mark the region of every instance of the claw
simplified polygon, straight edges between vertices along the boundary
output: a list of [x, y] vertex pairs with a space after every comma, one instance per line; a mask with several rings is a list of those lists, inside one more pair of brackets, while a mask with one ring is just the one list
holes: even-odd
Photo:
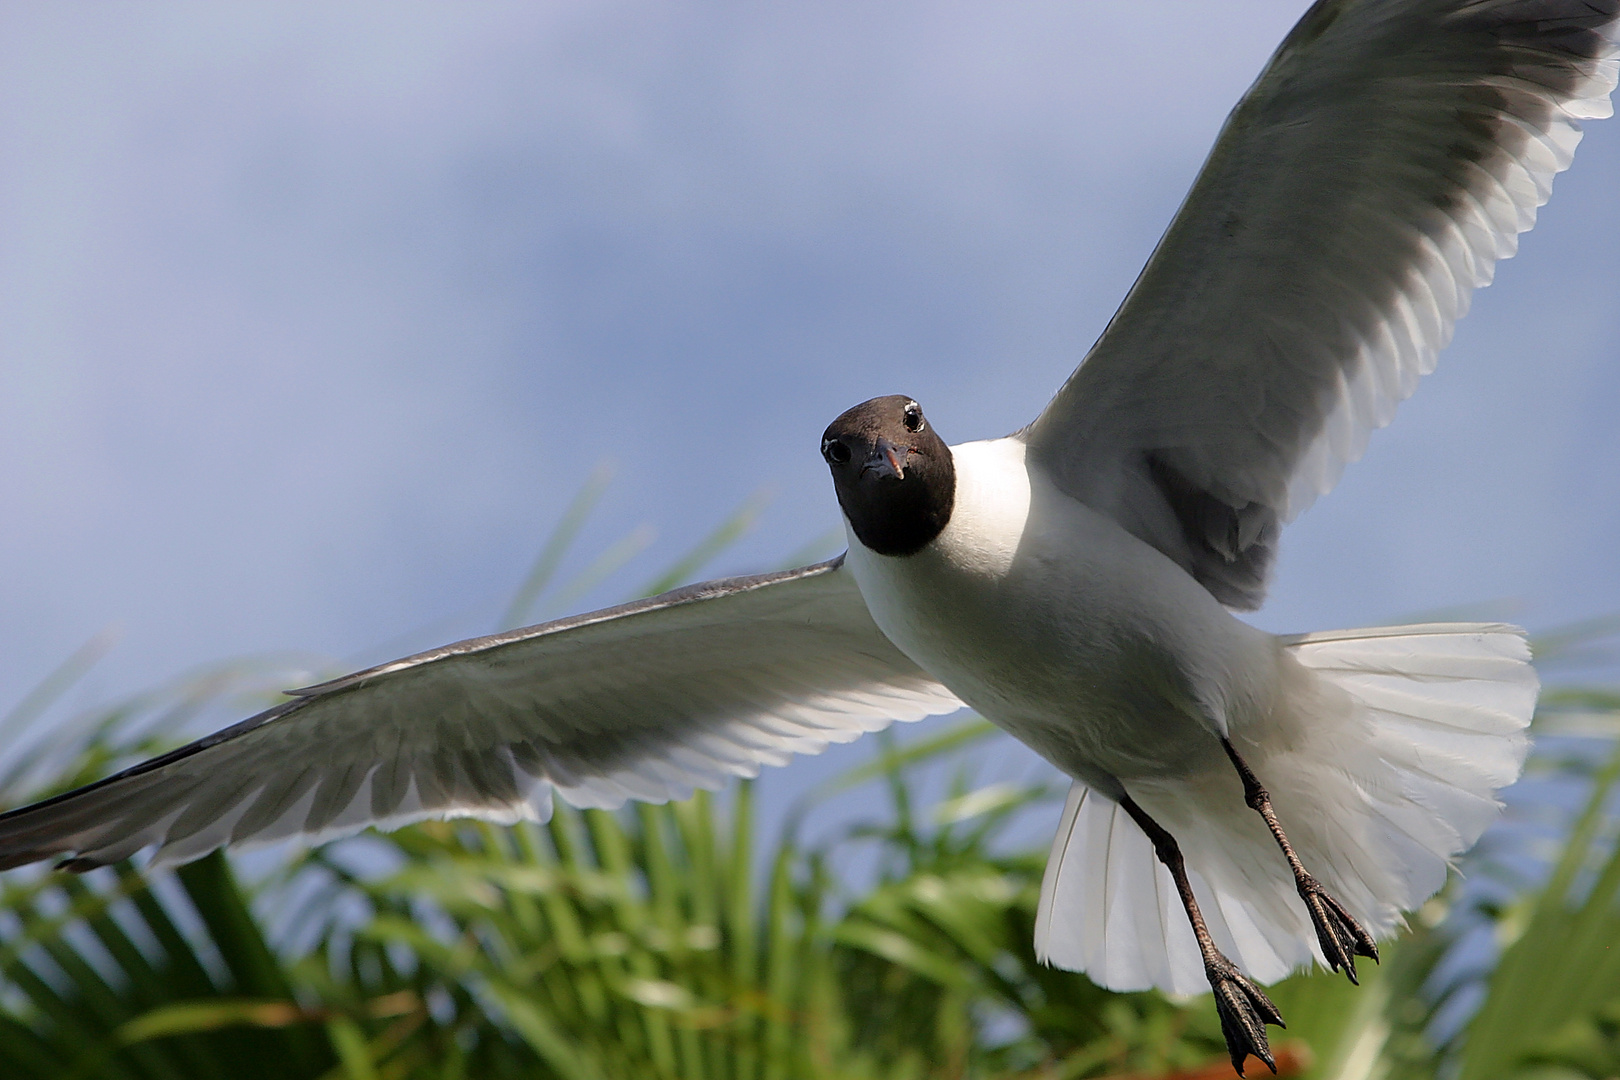
[[1217, 954], [1217, 962], [1206, 963], [1206, 973], [1211, 985], [1222, 1030], [1233, 1066], [1240, 1077], [1244, 1075], [1244, 1061], [1252, 1054], [1266, 1064], [1275, 1075], [1277, 1068], [1266, 1037], [1265, 1024], [1286, 1027], [1276, 1007], [1264, 993], [1237, 970], [1236, 966]]
[[1309, 912], [1324, 956], [1333, 971], [1344, 970], [1352, 984], [1359, 985], [1353, 957], [1360, 955], [1378, 962], [1379, 956], [1374, 940], [1313, 877], [1306, 875], [1299, 882], [1299, 893]]

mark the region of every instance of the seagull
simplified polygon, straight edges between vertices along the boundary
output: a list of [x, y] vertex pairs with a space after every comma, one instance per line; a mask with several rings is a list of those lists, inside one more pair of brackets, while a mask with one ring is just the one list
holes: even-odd
[[1428, 624], [1276, 637], [1236, 617], [1261, 605], [1281, 528], [1327, 490], [1424, 376], [1497, 260], [1510, 256], [1580, 140], [1580, 121], [1609, 115], [1620, 0], [1318, 0], [1291, 32], [1230, 116], [1193, 188], [1118, 313], [1034, 423], [1004, 438], [949, 445], [913, 397], [875, 397], [836, 417], [819, 442], [849, 539], [845, 555], [791, 571], [705, 582], [636, 602], [436, 649], [303, 689], [258, 715], [80, 789], [0, 815], [0, 870], [50, 858], [81, 872], [154, 848], [153, 867], [184, 862], [223, 846], [337, 835], [431, 818], [547, 819], [554, 794], [581, 808], [678, 799], [885, 726], [971, 706], [1072, 779], [1043, 882], [1035, 934], [1038, 955], [1115, 990], [1211, 991], [1235, 1070], [1253, 1055], [1275, 1070], [1265, 1028], [1283, 1020], [1261, 987], [1312, 961], [1350, 977], [1430, 894], [1500, 810], [1495, 793], [1519, 776], [1538, 687], [1522, 630], [1499, 624]]

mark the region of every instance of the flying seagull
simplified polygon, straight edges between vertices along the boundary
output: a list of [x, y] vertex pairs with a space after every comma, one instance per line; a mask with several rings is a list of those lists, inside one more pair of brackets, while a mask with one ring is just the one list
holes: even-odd
[[1032, 425], [1005, 438], [949, 446], [909, 396], [876, 397], [838, 416], [820, 440], [850, 541], [843, 557], [788, 572], [712, 581], [638, 602], [433, 650], [302, 690], [266, 712], [89, 786], [0, 816], [0, 869], [50, 858], [81, 872], [156, 846], [154, 866], [194, 859], [223, 845], [324, 837], [429, 818], [545, 819], [554, 793], [582, 808], [676, 799], [883, 726], [972, 706], [1073, 778], [1043, 884], [1035, 936], [1039, 955], [1114, 989], [1212, 990], [1234, 1067], [1252, 1054], [1272, 1066], [1265, 1026], [1282, 1020], [1260, 987], [1313, 960], [1347, 974], [1444, 882], [1449, 860], [1470, 846], [1499, 810], [1494, 793], [1519, 775], [1537, 688], [1522, 631], [1494, 623], [1405, 626], [1276, 637], [1234, 617], [1261, 604], [1281, 527], [1327, 489], [1428, 370], [1496, 261], [1510, 255], [1580, 140], [1579, 120], [1609, 115], [1619, 0], [1321, 0], [1306, 13], [1229, 119], [1197, 182], [1125, 302], [1084, 361]]

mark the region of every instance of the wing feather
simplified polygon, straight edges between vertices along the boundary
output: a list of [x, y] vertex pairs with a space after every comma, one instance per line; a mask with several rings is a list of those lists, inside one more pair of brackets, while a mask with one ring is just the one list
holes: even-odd
[[1612, 39], [1620, 0], [1320, 0], [1304, 16], [1228, 121], [1197, 182], [1124, 304], [1080, 367], [1023, 437], [1069, 493], [1114, 517], [1188, 569], [1223, 602], [1242, 609], [1259, 606], [1280, 527], [1329, 489], [1434, 364], [1475, 289], [1491, 282], [1495, 261], [1511, 256], [1580, 140], [1580, 120], [1607, 116], [1617, 71]]
[[227, 843], [259, 844], [295, 835], [324, 838], [372, 825], [391, 827], [429, 817], [471, 816], [502, 821], [548, 816], [552, 789], [577, 806], [612, 808], [631, 798], [665, 802], [810, 752], [898, 721], [956, 710], [961, 702], [884, 639], [840, 559], [784, 573], [705, 583], [636, 603], [438, 649], [292, 693], [295, 699], [180, 749], [75, 792], [0, 815], [0, 868], [64, 855], [69, 868], [88, 869], [159, 844], [158, 862], [183, 862]]

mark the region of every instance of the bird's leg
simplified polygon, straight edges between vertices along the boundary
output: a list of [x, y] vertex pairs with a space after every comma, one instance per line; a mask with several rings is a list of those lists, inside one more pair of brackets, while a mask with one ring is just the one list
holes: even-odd
[[1193, 929], [1213, 993], [1222, 1030], [1233, 1065], [1240, 1077], [1244, 1075], [1244, 1061], [1252, 1053], [1276, 1073], [1276, 1065], [1269, 1048], [1265, 1027], [1267, 1023], [1285, 1027], [1279, 1012], [1266, 995], [1240, 972], [1237, 967], [1216, 948], [1202, 916], [1188, 879], [1182, 854], [1174, 837], [1145, 812], [1128, 794], [1119, 799], [1120, 804], [1150, 839], [1161, 862], [1169, 869]]
[[1246, 803], [1262, 816], [1292, 870], [1298, 891], [1310, 914], [1322, 951], [1332, 970], [1344, 970], [1352, 983], [1358, 983], [1354, 959], [1357, 954], [1378, 961], [1379, 955], [1374, 940], [1304, 867], [1286, 836], [1272, 807], [1269, 795], [1254, 773], [1229, 740], [1223, 738], [1222, 743], [1227, 755], [1238, 772], [1244, 785]]

